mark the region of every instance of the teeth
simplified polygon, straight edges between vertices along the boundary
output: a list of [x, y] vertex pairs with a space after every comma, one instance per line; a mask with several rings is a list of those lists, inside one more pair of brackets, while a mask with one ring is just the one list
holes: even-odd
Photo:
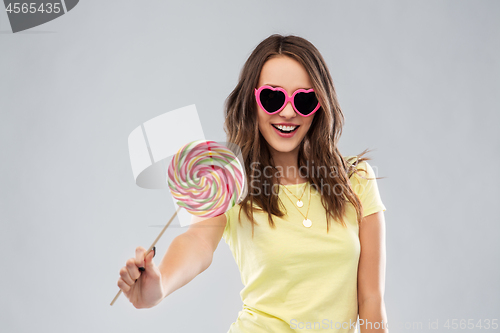
[[283, 131], [292, 131], [298, 126], [289, 126], [275, 125], [277, 128]]

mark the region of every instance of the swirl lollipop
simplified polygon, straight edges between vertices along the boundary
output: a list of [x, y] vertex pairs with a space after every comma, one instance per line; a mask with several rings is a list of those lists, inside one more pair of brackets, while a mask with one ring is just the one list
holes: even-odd
[[190, 214], [206, 218], [221, 215], [236, 204], [243, 196], [245, 178], [243, 169], [239, 161], [233, 152], [223, 145], [213, 141], [200, 140], [189, 143], [181, 148], [173, 158], [168, 169], [168, 185], [173, 196], [179, 206], [185, 208]]

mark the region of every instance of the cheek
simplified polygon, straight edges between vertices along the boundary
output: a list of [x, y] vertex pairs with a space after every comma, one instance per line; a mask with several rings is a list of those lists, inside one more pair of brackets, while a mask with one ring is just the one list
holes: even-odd
[[269, 122], [270, 116], [259, 108], [258, 109], [258, 115], [257, 119], [259, 127], [260, 130], [262, 125], [263, 126], [264, 126]]
[[308, 131], [311, 126], [312, 123], [314, 118], [314, 114], [312, 117], [308, 117], [304, 118], [303, 125], [305, 130]]

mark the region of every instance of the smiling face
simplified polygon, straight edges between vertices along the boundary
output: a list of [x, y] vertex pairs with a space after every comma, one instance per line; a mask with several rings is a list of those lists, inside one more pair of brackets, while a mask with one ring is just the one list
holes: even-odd
[[[279, 113], [271, 115], [267, 113], [256, 102], [258, 113], [258, 126], [260, 132], [269, 145], [273, 153], [278, 152], [282, 153], [297, 152], [300, 144], [308, 131], [315, 115], [304, 117], [295, 112], [290, 101]], [[264, 64], [260, 74], [258, 86], [268, 85], [274, 87], [280, 87], [286, 90], [289, 97], [298, 89], [311, 89], [312, 86], [309, 75], [305, 68], [297, 61], [287, 56], [278, 56], [270, 59]]]

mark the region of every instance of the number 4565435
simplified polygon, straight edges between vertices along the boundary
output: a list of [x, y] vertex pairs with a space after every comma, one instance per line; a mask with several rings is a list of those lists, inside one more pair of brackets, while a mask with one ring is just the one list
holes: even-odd
[[444, 325], [445, 328], [452, 329], [498, 329], [498, 322], [497, 324], [498, 319], [486, 319], [482, 320], [480, 319], [476, 322], [472, 319], [464, 320], [466, 319], [451, 319], [451, 323], [449, 318]]
[[10, 3], [5, 10], [9, 13], [37, 13], [35, 12], [44, 13], [60, 13], [61, 10], [60, 3], [42, 3], [37, 7], [37, 3]]

